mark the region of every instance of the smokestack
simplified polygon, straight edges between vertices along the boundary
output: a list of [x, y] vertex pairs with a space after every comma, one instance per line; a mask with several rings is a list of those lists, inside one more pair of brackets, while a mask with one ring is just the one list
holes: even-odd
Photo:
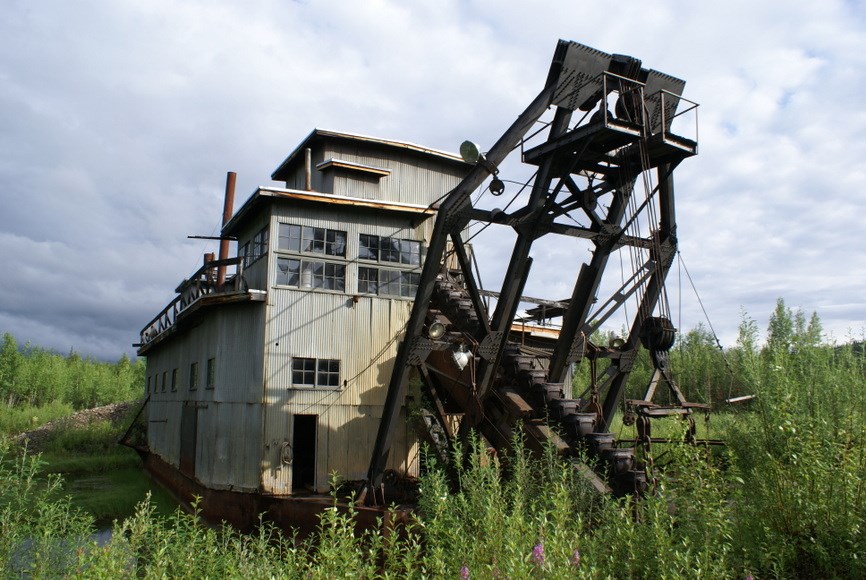
[[[236, 178], [237, 174], [234, 172], [228, 172], [226, 182], [222, 224], [223, 228], [231, 218], [233, 212]], [[219, 260], [224, 260], [228, 259], [229, 247], [229, 239], [223, 239], [220, 241]], [[218, 267], [217, 276], [217, 287], [220, 291], [225, 283], [226, 270], [226, 266], [222, 264]]]
[[305, 191], [312, 191], [312, 169], [311, 152], [311, 148], [305, 148]]

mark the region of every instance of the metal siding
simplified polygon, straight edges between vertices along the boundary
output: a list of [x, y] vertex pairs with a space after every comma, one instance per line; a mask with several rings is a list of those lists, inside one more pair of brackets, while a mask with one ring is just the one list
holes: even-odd
[[[375, 199], [427, 205], [453, 189], [468, 172], [470, 167], [462, 168], [451, 163], [444, 163], [435, 159], [429, 159], [414, 155], [407, 155], [401, 151], [391, 151], [373, 147], [363, 143], [355, 144], [341, 142], [325, 144], [323, 158], [334, 158], [389, 170], [391, 175], [382, 177], [378, 183], [378, 187], [372, 190], [362, 183], [357, 184], [354, 189], [375, 194]], [[349, 182], [336, 179], [335, 190], [325, 190], [330, 193], [340, 193], [336, 188], [346, 188], [346, 195], [358, 195], [351, 192], [353, 187]]]
[[[174, 337], [148, 358], [148, 374], [167, 371], [170, 380], [172, 368], [178, 368], [178, 387], [176, 392], [158, 392], [152, 395], [149, 412], [150, 419], [166, 419], [167, 423], [149, 423], [148, 440], [152, 451], [174, 466], [179, 466], [180, 440], [180, 418], [185, 400], [199, 404], [196, 457], [196, 478], [207, 487], [255, 489], [258, 484], [261, 438], [261, 407], [264, 315], [265, 307], [259, 303], [220, 306], [206, 313], [200, 324]], [[208, 358], [216, 358], [215, 389], [206, 389]], [[192, 362], [198, 362], [199, 385], [196, 390], [189, 390], [189, 367]]]
[[[357, 304], [351, 299], [357, 288], [357, 271], [358, 233], [364, 233], [424, 240], [432, 227], [425, 222], [413, 228], [405, 216], [383, 213], [359, 212], [278, 203], [273, 205], [272, 232], [276, 232], [279, 222], [339, 229], [347, 231], [347, 293], [295, 289], [273, 286], [276, 252], [271, 257], [271, 285], [268, 289], [267, 326], [264, 457], [262, 464], [263, 487], [268, 493], [286, 494], [291, 492], [291, 468], [279, 466], [279, 446], [291, 441], [293, 414], [318, 414], [316, 485], [320, 492], [327, 492], [329, 474], [335, 471], [344, 479], [360, 480], [365, 477], [381, 416], [388, 382], [397, 348], [396, 336], [402, 332], [411, 311], [410, 300], [360, 296]], [[348, 382], [338, 390], [291, 389], [291, 359], [301, 357], [337, 359], [341, 361], [341, 380]], [[404, 430], [392, 452], [392, 467], [417, 474], [417, 444]]]

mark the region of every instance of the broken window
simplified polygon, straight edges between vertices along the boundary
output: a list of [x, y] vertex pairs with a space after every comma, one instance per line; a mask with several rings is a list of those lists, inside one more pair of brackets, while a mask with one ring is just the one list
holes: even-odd
[[359, 259], [404, 264], [412, 266], [421, 266], [421, 251], [422, 245], [420, 241], [402, 239], [391, 237], [383, 237], [367, 234], [359, 234]]
[[395, 270], [359, 267], [358, 292], [386, 296], [396, 296], [412, 298], [416, 295], [421, 273]]
[[302, 226], [284, 223], [279, 223], [278, 249], [292, 252], [321, 254], [344, 257], [346, 253], [346, 232], [344, 231], [316, 227]]
[[284, 258], [277, 258], [277, 269], [276, 284], [281, 285], [339, 291], [345, 291], [346, 264]]

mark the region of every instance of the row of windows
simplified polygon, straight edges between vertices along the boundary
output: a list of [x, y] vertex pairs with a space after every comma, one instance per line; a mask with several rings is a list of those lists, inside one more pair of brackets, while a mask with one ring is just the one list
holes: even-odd
[[[347, 232], [333, 229], [280, 223], [278, 233], [277, 248], [288, 252], [319, 254], [342, 257], [346, 257]], [[367, 234], [359, 234], [359, 259], [380, 262], [387, 262], [420, 267], [422, 246], [419, 241]], [[245, 268], [268, 253], [269, 234], [266, 226], [239, 249], [238, 255], [243, 257]]]
[[239, 250], [238, 255], [243, 258], [245, 268], [249, 266], [268, 253], [269, 237], [269, 230], [266, 226], [254, 236], [251, 241], [246, 242]]
[[[153, 393], [166, 392], [170, 384], [170, 392], [177, 392], [179, 384], [179, 369], [174, 367], [171, 371], [169, 384], [169, 372], [156, 373], [147, 377], [147, 394]], [[188, 390], [196, 390], [199, 385], [199, 377], [198, 362], [192, 362], [189, 367], [187, 386]], [[215, 386], [215, 370], [216, 372], [215, 358], [211, 358], [207, 360], [205, 389], [213, 389]]]
[[316, 288], [339, 291], [345, 291], [346, 266], [343, 264], [287, 258], [277, 258], [277, 269], [276, 284], [305, 288]]
[[[277, 258], [276, 284], [301, 288], [323, 289], [344, 292], [346, 287], [346, 266], [342, 264], [285, 258]], [[420, 279], [420, 273], [367, 267], [358, 267], [358, 293], [388, 296], [415, 297]]]
[[421, 243], [417, 241], [365, 234], [359, 234], [359, 259], [405, 264], [413, 266], [419, 266], [421, 262]]
[[346, 243], [347, 233], [343, 231], [324, 228], [303, 226], [279, 223], [278, 249], [301, 253], [314, 253], [345, 257], [346, 253]]
[[[292, 362], [292, 386], [299, 387], [328, 388], [340, 388], [340, 360], [293, 357]], [[171, 372], [165, 371], [147, 376], [147, 394], [165, 393], [170, 383], [170, 392], [177, 392], [179, 368], [174, 368]], [[189, 365], [188, 384], [188, 390], [192, 391], [197, 389], [199, 384], [199, 376], [198, 363], [194, 362]], [[205, 389], [213, 389], [215, 385], [215, 357], [207, 360], [207, 369]]]
[[420, 273], [363, 267], [358, 268], [358, 293], [408, 297], [412, 298], [416, 295], [420, 277]]

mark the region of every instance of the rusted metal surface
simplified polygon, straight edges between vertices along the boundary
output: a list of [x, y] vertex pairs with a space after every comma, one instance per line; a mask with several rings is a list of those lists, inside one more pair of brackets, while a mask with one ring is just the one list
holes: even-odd
[[[237, 176], [235, 172], [228, 172], [226, 182], [223, 212], [222, 217], [222, 226], [224, 227], [232, 217], [234, 202], [236, 179]], [[219, 259], [221, 263], [217, 270], [217, 278], [216, 282], [217, 290], [221, 290], [225, 282], [226, 274], [226, 266], [223, 262], [229, 258], [229, 239], [223, 237], [220, 241], [219, 255]]]
[[[316, 532], [320, 516], [325, 510], [335, 507], [346, 514], [350, 508], [350, 501], [346, 498], [335, 500], [332, 496], [318, 494], [301, 497], [271, 497], [262, 494], [212, 489], [185, 475], [174, 467], [144, 449], [140, 449], [145, 468], [152, 477], [173, 495], [176, 500], [190, 512], [195, 502], [202, 518], [213, 524], [227, 523], [239, 530], [247, 532], [254, 530], [259, 524], [259, 515], [272, 522], [288, 534], [295, 534], [302, 539]], [[375, 508], [351, 505], [356, 531], [359, 535], [365, 530], [377, 527], [387, 530], [409, 521], [410, 508], [404, 505], [393, 508]]]
[[[668, 315], [663, 285], [677, 247], [672, 173], [677, 164], [698, 152], [696, 139], [669, 133], [679, 104], [688, 103], [682, 110], [696, 111], [681, 95], [685, 82], [665, 74], [643, 68], [640, 59], [607, 53], [573, 42], [559, 41], [544, 89], [459, 184], [447, 194], [438, 212], [412, 314], [391, 375], [384, 412], [368, 474], [367, 489], [377, 489], [391, 447], [397, 416], [412, 370], [419, 367], [431, 390], [440, 393], [464, 412], [459, 437], [476, 428], [497, 448], [510, 446], [510, 435], [521, 419], [531, 448], [551, 443], [568, 455], [585, 446], [600, 462], [616, 493], [641, 493], [647, 478], [635, 455], [642, 441], [618, 450], [614, 436], [607, 432], [633, 365], [645, 320]], [[589, 242], [590, 260], [580, 266], [571, 297], [566, 300], [533, 300], [543, 306], [534, 313], [536, 319], [563, 318], [540, 367], [525, 366], [526, 354], [513, 342], [515, 317], [532, 263], [529, 252], [537, 239], [552, 234]], [[448, 242], [459, 246], [461, 232], [472, 221], [511, 226], [517, 234], [494, 312], [486, 313], [468, 260], [462, 258], [454, 280], [444, 279], [439, 268]], [[488, 176], [497, 177], [500, 163], [520, 143], [524, 162], [538, 167], [525, 205], [505, 211], [474, 208], [471, 196]], [[623, 311], [626, 300], [634, 300], [636, 308], [624, 314], [632, 330], [617, 348], [592, 345], [588, 338], [615, 311]], [[606, 300], [598, 300], [609, 257], [623, 247], [629, 251], [636, 271]], [[570, 365], [583, 361], [593, 367], [588, 399], [570, 399]], [[430, 306], [447, 317], [454, 331], [437, 342], [424, 336]], [[662, 348], [650, 347], [660, 376], [676, 396], [677, 411], [687, 415], [693, 411], [667, 373]], [[529, 130], [551, 105], [556, 108], [542, 144], [523, 146]], [[470, 355], [456, 377], [452, 358], [467, 351]], [[610, 362], [604, 377], [596, 381], [595, 363], [601, 359]], [[560, 423], [563, 439], [550, 429], [548, 422]], [[490, 184], [491, 194], [501, 194], [501, 185]], [[572, 119], [577, 111], [587, 112], [582, 118]], [[580, 419], [595, 415], [592, 423]], [[560, 220], [567, 215], [574, 223]]]

